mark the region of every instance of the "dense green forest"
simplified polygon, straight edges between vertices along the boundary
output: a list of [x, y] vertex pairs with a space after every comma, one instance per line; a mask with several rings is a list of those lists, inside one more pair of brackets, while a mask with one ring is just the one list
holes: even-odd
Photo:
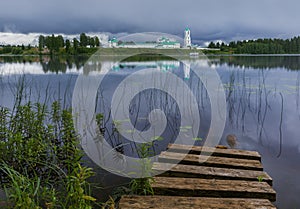
[[100, 46], [100, 42], [98, 37], [97, 36], [93, 37], [88, 36], [84, 33], [80, 34], [80, 40], [75, 39], [71, 40], [66, 39], [65, 41], [61, 35], [55, 36], [54, 35], [45, 37], [41, 35], [39, 38], [39, 47], [38, 45], [39, 52], [44, 52], [46, 48], [51, 53], [49, 54], [56, 53], [60, 53], [64, 52], [68, 54], [88, 53], [91, 50], [87, 50], [93, 48], [98, 47]]
[[96, 35], [95, 37], [87, 36], [85, 33], [81, 33], [79, 40], [75, 38], [71, 40], [65, 39], [60, 35], [54, 36], [56, 35], [46, 36], [40, 35], [39, 37], [38, 46], [33, 47], [29, 45], [27, 46], [22, 45], [12, 46], [10, 45], [0, 46], [0, 54], [28, 55], [33, 54], [48, 54], [46, 55], [59, 54], [75, 55], [80, 54], [91, 54], [95, 52], [100, 45], [100, 40]]
[[215, 43], [211, 42], [208, 47], [209, 48], [213, 48], [220, 49], [221, 54], [222, 53], [241, 54], [300, 54], [300, 38], [299, 36], [291, 39], [285, 39], [287, 40], [279, 39], [263, 39], [239, 41], [233, 41], [228, 44], [222, 43]]

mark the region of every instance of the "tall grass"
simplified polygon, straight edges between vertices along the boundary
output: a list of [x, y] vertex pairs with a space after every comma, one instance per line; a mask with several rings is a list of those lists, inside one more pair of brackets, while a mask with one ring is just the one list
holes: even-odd
[[59, 102], [54, 102], [50, 109], [43, 104], [33, 104], [29, 102], [21, 106], [21, 103], [17, 104], [12, 112], [6, 108], [0, 107], [0, 158], [2, 161], [0, 165], [0, 175], [1, 185], [6, 191], [9, 204], [12, 208], [69, 208], [90, 209], [96, 200], [90, 194], [90, 187], [87, 179], [94, 175], [92, 169], [82, 166], [82, 160], [83, 153], [79, 146], [79, 139], [74, 128], [71, 111], [70, 109], [61, 109]]

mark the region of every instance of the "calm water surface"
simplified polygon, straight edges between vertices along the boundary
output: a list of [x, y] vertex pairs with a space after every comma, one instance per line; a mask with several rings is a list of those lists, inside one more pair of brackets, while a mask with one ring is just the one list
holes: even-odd
[[[226, 144], [225, 138], [229, 134], [235, 134], [238, 139], [237, 148], [251, 150], [256, 150], [260, 152], [265, 170], [272, 176], [274, 183], [274, 188], [277, 192], [277, 200], [276, 205], [280, 208], [300, 208], [300, 200], [297, 196], [300, 192], [299, 164], [300, 158], [300, 70], [300, 56], [244, 56], [226, 57], [210, 57], [210, 62], [203, 60], [198, 60], [203, 66], [216, 70], [220, 77], [225, 90], [227, 106], [227, 117], [225, 129], [220, 144]], [[29, 100], [50, 103], [59, 99], [65, 107], [71, 106], [73, 91], [78, 75], [91, 73], [88, 69], [84, 68], [85, 58], [78, 58], [66, 59], [60, 58], [52, 59], [45, 57], [22, 58], [0, 57], [0, 105], [12, 108], [14, 103], [14, 99], [21, 82], [25, 85], [24, 102]], [[205, 139], [209, 130], [211, 117], [210, 100], [202, 82], [209, 82], [209, 80], [200, 80], [191, 69], [184, 67], [181, 62], [174, 60], [150, 60], [126, 61], [116, 64], [110, 59], [96, 63], [101, 66], [107, 66], [111, 69], [99, 87], [97, 101], [96, 112], [104, 114], [105, 122], [105, 137], [111, 146], [128, 155], [135, 155], [133, 143], [115, 133], [110, 110], [112, 95], [120, 83], [131, 74], [146, 68], [154, 68], [163, 73], [171, 72], [177, 76], [189, 87], [196, 97], [201, 118], [201, 123], [198, 137]], [[174, 98], [164, 92], [154, 89], [149, 89], [141, 92], [133, 98], [130, 104], [130, 117], [127, 122], [131, 122], [139, 130], [145, 130], [149, 127], [148, 114], [154, 109], [160, 109], [165, 113], [167, 120], [167, 125], [165, 130], [162, 134], [163, 141], [153, 147], [156, 154], [165, 149], [168, 143], [174, 141], [180, 130], [191, 127], [180, 127], [181, 114]], [[109, 193], [112, 185], [120, 185], [127, 180], [111, 174], [95, 166], [98, 173], [96, 180], [102, 182], [105, 192]], [[195, 60], [185, 60], [192, 65]], [[152, 75], [143, 75], [142, 80]]]

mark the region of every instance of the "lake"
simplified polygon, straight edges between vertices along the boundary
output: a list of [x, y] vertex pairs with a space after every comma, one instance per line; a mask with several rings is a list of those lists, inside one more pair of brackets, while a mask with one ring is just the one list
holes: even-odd
[[[180, 61], [172, 58], [156, 57], [147, 57], [128, 59], [117, 62], [112, 57], [102, 58], [97, 63], [89, 62], [87, 57], [64, 58], [60, 57], [51, 58], [47, 57], [0, 57], [0, 105], [6, 107], [13, 108], [16, 96], [22, 87], [23, 102], [30, 101], [41, 102], [49, 104], [58, 99], [64, 107], [71, 107], [74, 101], [73, 94], [78, 82], [79, 76], [93, 76], [102, 79], [101, 85], [97, 86], [93, 102], [95, 103], [94, 112], [102, 114], [103, 118], [102, 128], [107, 143], [119, 152], [136, 158], [135, 143], [131, 142], [127, 137], [133, 134], [132, 127], [141, 132], [149, 130], [151, 125], [148, 115], [155, 110], [160, 109], [166, 116], [157, 124], [164, 123], [165, 129], [159, 132], [152, 150], [156, 154], [165, 149], [168, 143], [174, 142], [180, 133], [192, 131], [196, 144], [203, 144], [210, 130], [212, 115], [212, 104], [209, 91], [205, 88], [211, 80], [207, 77], [200, 78], [193, 70], [193, 64], [196, 63], [203, 68], [217, 73], [225, 91], [226, 105], [225, 110], [227, 116], [224, 131], [220, 139], [220, 144], [226, 145], [226, 135], [231, 134], [236, 135], [238, 140], [237, 148], [258, 151], [262, 156], [262, 162], [266, 172], [273, 178], [274, 188], [277, 192], [277, 200], [276, 205], [280, 208], [296, 208], [300, 206], [300, 200], [297, 196], [300, 192], [300, 184], [298, 160], [300, 160], [300, 142], [299, 138], [300, 116], [300, 56], [292, 55], [283, 56], [212, 56], [208, 59], [184, 59]], [[112, 100], [122, 102], [126, 100], [127, 93], [153, 79], [154, 74], [144, 69], [150, 69], [161, 75], [161, 85], [165, 86], [163, 91], [153, 87], [147, 89], [141, 88], [138, 94], [132, 95], [128, 104], [129, 109], [124, 111], [127, 118], [117, 121], [112, 117], [115, 113], [111, 110]], [[97, 177], [93, 180], [102, 182], [106, 196], [114, 186], [123, 184], [127, 179], [109, 173], [99, 168], [90, 160], [88, 163], [97, 169]], [[197, 114], [200, 118], [200, 127], [183, 126], [179, 121], [193, 118], [193, 113], [189, 112], [191, 103], [197, 110]], [[185, 92], [180, 92], [182, 88], [189, 88], [193, 94], [195, 103], [177, 101], [186, 96]], [[117, 130], [118, 124], [122, 126], [125, 137]], [[100, 69], [105, 68], [110, 70], [103, 75]], [[178, 88], [175, 93], [171, 94], [171, 88]], [[119, 91], [118, 98], [114, 98], [114, 92]], [[130, 81], [130, 76], [135, 78]], [[129, 78], [129, 83], [124, 82]], [[126, 88], [126, 93], [121, 91]], [[122, 87], [121, 83], [127, 84]], [[182, 110], [188, 112], [183, 114]]]

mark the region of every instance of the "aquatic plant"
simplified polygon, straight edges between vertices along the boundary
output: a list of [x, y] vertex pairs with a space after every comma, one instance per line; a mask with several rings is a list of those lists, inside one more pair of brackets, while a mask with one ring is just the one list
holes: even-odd
[[137, 152], [142, 161], [140, 164], [141, 168], [140, 171], [141, 171], [140, 176], [143, 178], [139, 178], [133, 179], [130, 183], [130, 187], [131, 193], [139, 195], [154, 195], [154, 193], [153, 189], [151, 185], [153, 183], [154, 179], [152, 176], [152, 161], [148, 158], [154, 155], [153, 151], [151, 149], [153, 145], [154, 141], [146, 143], [140, 144], [137, 148]]

